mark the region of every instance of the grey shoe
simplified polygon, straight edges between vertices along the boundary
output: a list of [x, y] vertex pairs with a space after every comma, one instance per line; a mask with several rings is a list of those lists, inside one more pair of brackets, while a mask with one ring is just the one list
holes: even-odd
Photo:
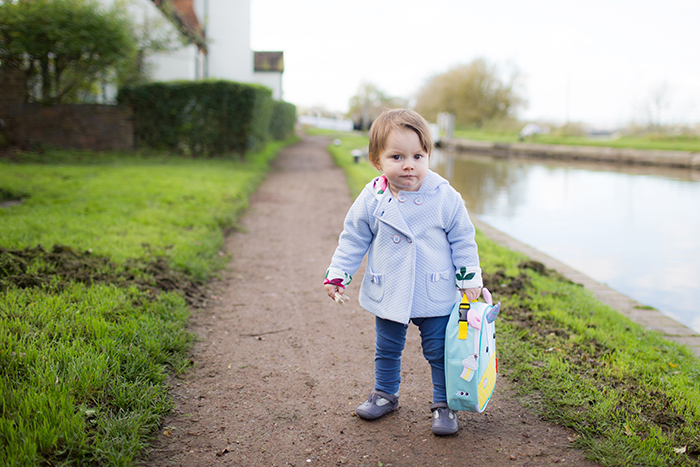
[[368, 399], [356, 409], [355, 413], [360, 417], [367, 420], [374, 420], [394, 410], [398, 407], [398, 395], [392, 395], [382, 391], [374, 390], [369, 395]]
[[449, 408], [446, 402], [432, 404], [430, 408], [432, 412], [432, 423], [431, 430], [434, 434], [439, 436], [452, 435], [458, 431], [458, 421], [456, 413]]

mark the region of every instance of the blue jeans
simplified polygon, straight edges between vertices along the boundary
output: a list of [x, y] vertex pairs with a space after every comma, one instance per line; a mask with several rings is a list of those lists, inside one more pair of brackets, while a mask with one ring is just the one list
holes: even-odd
[[[405, 344], [408, 325], [382, 319], [377, 316], [375, 326], [376, 333], [375, 352], [375, 390], [380, 390], [390, 394], [398, 394], [401, 377], [401, 357]], [[449, 316], [429, 318], [417, 318], [411, 319], [412, 323], [418, 326], [420, 332], [423, 354], [430, 365], [433, 385], [433, 403], [447, 402], [446, 391], [444, 361], [444, 344], [446, 327], [449, 320]]]

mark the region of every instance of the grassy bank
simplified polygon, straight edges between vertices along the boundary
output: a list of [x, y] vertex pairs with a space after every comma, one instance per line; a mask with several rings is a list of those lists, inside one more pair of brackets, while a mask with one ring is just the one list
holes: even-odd
[[[574, 445], [585, 450], [589, 458], [604, 465], [684, 466], [697, 465], [700, 452], [700, 362], [688, 350], [665, 339], [658, 333], [648, 331], [596, 300], [590, 292], [522, 255], [497, 245], [477, 232], [485, 284], [504, 305], [498, 321], [500, 369], [516, 385], [523, 403], [533, 407], [547, 419], [575, 430], [577, 437]], [[346, 170], [353, 196], [377, 173], [365, 160], [358, 164], [353, 163], [350, 150], [367, 146], [366, 138], [338, 134], [342, 144], [328, 147], [337, 164]]]
[[[523, 142], [543, 144], [566, 145], [626, 148], [648, 150], [670, 150], [700, 152], [700, 137], [654, 135], [642, 136], [624, 136], [614, 139], [596, 139], [583, 136], [564, 136], [553, 134], [547, 134], [528, 137]], [[455, 138], [506, 143], [512, 143], [519, 142], [519, 135], [517, 131], [503, 132], [475, 129], [457, 129], [454, 133]]]
[[204, 300], [202, 285], [222, 267], [226, 259], [221, 251], [226, 231], [234, 228], [250, 194], [264, 177], [270, 161], [285, 143], [275, 143], [243, 162], [227, 160], [196, 160], [167, 156], [145, 156], [64, 152], [23, 155], [20, 161], [0, 160], [0, 202], [14, 200], [0, 209], [0, 436], [0, 464], [18, 466], [57, 465], [134, 466], [170, 405], [166, 375], [186, 369], [193, 337], [186, 329], [189, 310]]

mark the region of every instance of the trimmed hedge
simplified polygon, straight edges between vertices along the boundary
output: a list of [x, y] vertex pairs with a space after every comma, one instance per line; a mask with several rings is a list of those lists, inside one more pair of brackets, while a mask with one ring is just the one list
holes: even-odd
[[119, 94], [119, 103], [133, 108], [135, 140], [137, 145], [195, 155], [213, 156], [233, 153], [243, 157], [247, 152], [261, 149], [270, 137], [270, 124], [274, 105], [269, 88], [254, 84], [246, 84], [222, 80], [157, 82], [139, 86], [121, 88]]
[[270, 135], [276, 140], [283, 140], [292, 135], [294, 131], [296, 122], [296, 106], [290, 103], [282, 101], [274, 101], [274, 106], [272, 116], [270, 122]]

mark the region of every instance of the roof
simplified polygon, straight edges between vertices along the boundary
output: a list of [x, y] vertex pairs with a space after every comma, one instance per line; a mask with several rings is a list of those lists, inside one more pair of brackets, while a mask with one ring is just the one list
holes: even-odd
[[166, 18], [174, 24], [180, 33], [201, 50], [206, 53], [207, 49], [206, 40], [204, 30], [197, 17], [193, 5], [193, 0], [152, 0], [155, 5], [159, 8]]
[[283, 52], [263, 51], [259, 52], [255, 51], [254, 54], [254, 72], [284, 72], [284, 67]]
[[202, 29], [193, 7], [193, 0], [172, 0], [176, 9], [180, 14], [185, 22], [191, 29], [198, 30]]

